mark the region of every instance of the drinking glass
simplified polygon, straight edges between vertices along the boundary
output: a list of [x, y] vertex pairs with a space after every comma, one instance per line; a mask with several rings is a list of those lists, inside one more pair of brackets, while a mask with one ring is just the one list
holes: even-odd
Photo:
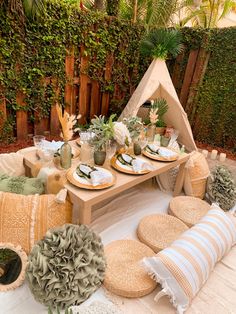
[[106, 152], [107, 156], [106, 154], [108, 160], [110, 160], [114, 155], [116, 151], [117, 147], [116, 142], [111, 140], [109, 140], [106, 144]]
[[45, 140], [45, 136], [39, 135], [35, 135], [33, 138], [34, 146], [38, 149], [40, 149], [42, 145], [43, 140]]

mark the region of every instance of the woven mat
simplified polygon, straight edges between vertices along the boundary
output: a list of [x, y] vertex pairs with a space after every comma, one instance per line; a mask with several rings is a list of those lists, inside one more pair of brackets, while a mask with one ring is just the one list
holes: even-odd
[[169, 213], [183, 221], [186, 225], [190, 226], [190, 227], [194, 225], [207, 213], [210, 208], [210, 205], [206, 202], [198, 198], [187, 196], [177, 196], [179, 197], [175, 197], [170, 201], [169, 208]]
[[144, 217], [140, 222], [138, 226], [137, 233], [139, 240], [147, 245], [155, 251], [156, 253], [161, 250], [169, 246], [172, 242], [178, 238], [180, 234], [187, 230], [188, 228], [183, 222], [176, 218], [172, 216], [164, 214], [155, 214], [157, 215], [152, 215]]
[[135, 298], [140, 297], [146, 295], [150, 293], [154, 290], [157, 285], [155, 281], [151, 279], [140, 263], [144, 257], [154, 256], [155, 254], [150, 248], [143, 244], [137, 241], [133, 240], [119, 240], [111, 243], [105, 247], [105, 254], [107, 262], [107, 268], [105, 276], [104, 285], [106, 289], [115, 294], [126, 297], [131, 298]]

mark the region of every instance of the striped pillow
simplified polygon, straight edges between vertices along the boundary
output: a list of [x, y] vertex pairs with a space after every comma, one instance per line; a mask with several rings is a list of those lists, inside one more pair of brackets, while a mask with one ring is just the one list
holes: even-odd
[[207, 214], [194, 226], [182, 234], [177, 240], [173, 242], [171, 246], [159, 252], [155, 257], [145, 258], [143, 263], [147, 270], [152, 276], [157, 281], [162, 285], [163, 290], [157, 294], [155, 298], [156, 302], [163, 295], [169, 295], [172, 303], [177, 309], [177, 313], [183, 313], [189, 306], [191, 302], [208, 278], [215, 265], [222, 257], [228, 253], [231, 248], [236, 242], [236, 227], [234, 223], [217, 205], [213, 204]]

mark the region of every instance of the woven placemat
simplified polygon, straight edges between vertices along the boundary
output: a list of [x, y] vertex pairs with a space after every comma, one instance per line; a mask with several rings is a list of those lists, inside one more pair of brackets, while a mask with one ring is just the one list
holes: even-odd
[[169, 208], [169, 213], [183, 221], [186, 225], [190, 226], [190, 227], [194, 225], [209, 211], [210, 207], [210, 205], [206, 202], [198, 198], [193, 197], [189, 196], [177, 196], [179, 197], [175, 197], [170, 201]]
[[154, 290], [157, 284], [147, 273], [141, 264], [141, 260], [145, 257], [155, 256], [155, 254], [150, 248], [143, 244], [137, 241], [133, 240], [119, 240], [111, 243], [105, 247], [105, 254], [107, 262], [107, 266], [104, 283], [105, 288], [111, 292], [120, 296], [131, 298], [136, 298], [141, 297], [150, 293]]
[[176, 218], [172, 216], [165, 214], [154, 214], [156, 215], [145, 216], [140, 222], [137, 229], [137, 233], [139, 240], [147, 245], [155, 251], [156, 253], [165, 248], [169, 246], [172, 242], [178, 238], [180, 234], [187, 230], [188, 228], [183, 222]]

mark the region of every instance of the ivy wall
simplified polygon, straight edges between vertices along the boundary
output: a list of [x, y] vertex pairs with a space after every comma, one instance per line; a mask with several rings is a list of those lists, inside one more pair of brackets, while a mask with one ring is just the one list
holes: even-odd
[[[45, 120], [44, 128], [49, 128], [53, 117], [52, 108], [55, 104], [56, 99], [74, 112], [83, 111], [83, 123], [94, 114], [113, 112], [119, 113], [125, 105], [148, 66], [150, 60], [145, 60], [139, 56], [139, 43], [144, 31], [140, 25], [136, 26], [95, 12], [82, 12], [75, 7], [67, 5], [64, 1], [51, 0], [47, 9], [47, 15], [41, 22], [27, 22], [24, 26], [17, 18], [0, 10], [0, 123], [2, 127], [0, 134], [0, 141], [6, 140], [11, 136], [16, 136], [17, 122], [22, 121], [22, 115], [27, 123], [27, 133], [35, 133], [35, 125]], [[177, 91], [185, 109], [189, 116], [196, 139], [201, 141], [235, 150], [236, 142], [236, 55], [235, 51], [236, 43], [236, 28], [206, 30], [182, 28], [185, 52], [174, 60], [167, 61]], [[193, 71], [189, 80], [189, 69], [192, 65]], [[197, 68], [201, 68], [201, 73], [197, 73]]]

